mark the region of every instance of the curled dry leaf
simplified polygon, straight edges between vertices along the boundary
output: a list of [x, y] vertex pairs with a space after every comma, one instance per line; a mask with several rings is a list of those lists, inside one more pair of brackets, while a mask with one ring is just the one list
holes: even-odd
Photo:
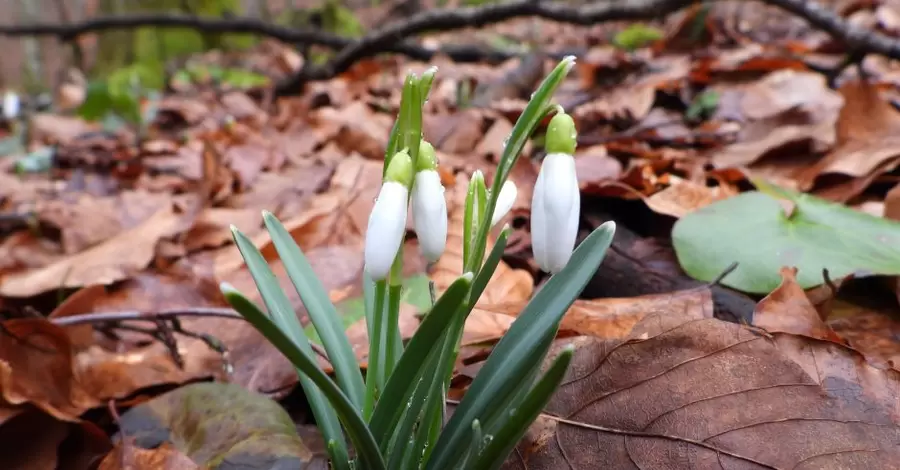
[[720, 88], [720, 103], [733, 103], [733, 106], [722, 106], [715, 118], [747, 121], [741, 130], [739, 141], [715, 152], [712, 161], [716, 167], [721, 168], [750, 165], [771, 151], [795, 143], [811, 143], [812, 150], [824, 150], [835, 143], [835, 125], [843, 101], [842, 97], [828, 87], [825, 79], [821, 74], [788, 70], [780, 70], [769, 74], [760, 81], [734, 88]]
[[[447, 246], [444, 254], [433, 266], [430, 275], [434, 283], [438, 295], [447, 289], [451, 283], [461, 275], [464, 263], [462, 255], [463, 237], [463, 224], [465, 208], [465, 198], [468, 179], [460, 176], [451, 192], [450, 199]], [[488, 305], [504, 302], [524, 302], [531, 297], [533, 290], [533, 280], [530, 274], [524, 270], [511, 268], [502, 259], [478, 302]], [[470, 314], [465, 325], [462, 344], [466, 345], [497, 340], [507, 331], [513, 320], [510, 316], [483, 310], [477, 305]], [[493, 244], [489, 239], [485, 254], [490, 252]]]
[[715, 201], [725, 199], [739, 193], [736, 189], [729, 186], [722, 186], [710, 187], [677, 177], [673, 175], [669, 175], [668, 179], [670, 183], [668, 187], [644, 199], [645, 203], [654, 212], [679, 218], [695, 210], [708, 205]]
[[575, 341], [576, 353], [565, 379], [548, 406], [539, 432], [532, 432], [505, 464], [506, 469], [668, 468], [673, 469], [720, 468], [762, 469], [781, 468], [891, 468], [900, 456], [897, 406], [900, 373], [873, 369], [853, 351], [832, 343], [781, 333], [774, 341], [745, 327], [712, 319], [702, 319], [694, 312], [671, 312], [644, 318], [625, 341], [582, 338]]
[[855, 177], [864, 177], [879, 168], [882, 172], [889, 171], [895, 165], [885, 168], [884, 164], [900, 157], [900, 115], [887, 100], [881, 97], [876, 86], [864, 81], [852, 81], [844, 84], [839, 90], [844, 99], [844, 104], [837, 121], [837, 138], [836, 147], [815, 165], [809, 167], [799, 175], [803, 189], [809, 188], [820, 174], [835, 173]]
[[790, 267], [783, 267], [781, 271], [782, 283], [758, 303], [753, 316], [753, 324], [770, 332], [788, 333], [842, 344], [846, 343], [823, 320], [796, 279], [797, 269]]
[[3, 322], [0, 337], [0, 396], [7, 406], [31, 404], [59, 420], [74, 421], [86, 410], [101, 403], [84, 389], [74, 369], [72, 346], [64, 330], [43, 319], [14, 319]]

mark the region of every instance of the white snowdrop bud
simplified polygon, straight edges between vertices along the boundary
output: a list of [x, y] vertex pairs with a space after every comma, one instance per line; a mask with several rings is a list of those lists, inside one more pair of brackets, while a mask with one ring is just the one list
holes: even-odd
[[445, 248], [447, 237], [448, 216], [446, 202], [444, 194], [445, 190], [441, 182], [437, 167], [436, 155], [431, 144], [422, 140], [417, 161], [417, 170], [413, 187], [412, 198], [413, 220], [422, 255], [430, 262], [438, 261]]
[[19, 116], [20, 108], [20, 99], [18, 95], [10, 90], [5, 92], [2, 105], [3, 107], [3, 116], [8, 120], [14, 119]]
[[386, 278], [403, 241], [406, 223], [409, 189], [412, 182], [412, 161], [405, 150], [398, 153], [391, 159], [380, 191], [369, 218], [366, 234], [364, 256], [366, 272], [376, 281]]
[[580, 209], [580, 195], [573, 155], [576, 136], [574, 123], [571, 117], [564, 113], [559, 113], [552, 119], [548, 128], [546, 140], [546, 149], [548, 153], [543, 161], [533, 193], [531, 225], [533, 252], [537, 263], [541, 269], [554, 274], [562, 270], [569, 261], [576, 242]]

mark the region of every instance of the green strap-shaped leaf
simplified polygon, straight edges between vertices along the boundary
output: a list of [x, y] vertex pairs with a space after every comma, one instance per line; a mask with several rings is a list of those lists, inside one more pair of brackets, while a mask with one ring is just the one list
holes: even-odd
[[564, 377], [574, 353], [574, 348], [569, 344], [555, 359], [552, 365], [519, 405], [508, 419], [504, 422], [499, 431], [494, 434], [490, 442], [483, 448], [475, 461], [475, 465], [467, 468], [474, 470], [486, 470], [499, 468], [509, 454], [544, 408], [551, 398]]
[[319, 336], [333, 366], [338, 384], [356, 407], [361, 410], [363, 406], [365, 387], [357, 360], [336, 309], [332, 303], [327, 292], [306, 257], [294, 241], [290, 234], [276, 217], [267, 211], [263, 211], [263, 218], [274, 245], [295, 288], [300, 297]]
[[529, 303], [496, 346], [443, 431], [427, 463], [426, 469], [431, 470], [451, 469], [471, 439], [471, 423], [505, 406], [514, 393], [517, 381], [535, 366], [533, 354], [522, 354], [543, 348], [541, 358], [549, 346], [546, 340], [548, 334], [556, 330], [563, 316], [591, 278], [602, 261], [612, 241], [615, 229], [614, 223], [608, 222], [599, 227], [580, 244], [573, 254], [570, 263], [559, 273], [554, 275]]
[[481, 296], [499, 264], [506, 248], [511, 229], [507, 224], [500, 233], [491, 251], [485, 261], [481, 269], [473, 281], [469, 302], [470, 308], [466, 314], [470, 313]]
[[[468, 295], [473, 275], [469, 273], [457, 279], [438, 300], [432, 310], [425, 318], [409, 342], [394, 371], [386, 385], [369, 423], [370, 430], [382, 447], [386, 448], [395, 426], [411, 398], [419, 377], [423, 375], [423, 369], [431, 352], [441, 335], [461, 308]], [[418, 415], [418, 410], [409, 410], [407, 416], [413, 419]]]
[[300, 379], [305, 393], [316, 418], [318, 427], [325, 437], [332, 458], [338, 460], [341, 454], [347, 455], [343, 437], [338, 426], [339, 440], [331, 438], [326, 432], [331, 424], [319, 420], [316, 408], [329, 411], [324, 415], [335, 414], [343, 422], [359, 456], [366, 469], [385, 470], [385, 465], [374, 439], [356, 409], [335, 383], [321, 370], [310, 352], [306, 352], [254, 303], [229, 286], [222, 286], [222, 292], [229, 304], [252, 324], [255, 328], [284, 354], [301, 373]]
[[[261, 325], [272, 324], [284, 337], [280, 343], [269, 339], [282, 353], [287, 355], [285, 348], [292, 346], [304, 353], [313, 369], [327, 379], [328, 384], [337, 387], [312, 360], [313, 351], [287, 296], [281, 288], [276, 277], [261, 253], [246, 236], [232, 226], [233, 237], [267, 308], [269, 316], [256, 317], [257, 322], [249, 319], [256, 328], [261, 330]], [[338, 417], [333, 407], [338, 407], [333, 401], [342, 399], [354, 409], [352, 404], [338, 388], [338, 394], [325, 398], [322, 384], [305, 380], [312, 377], [309, 371], [301, 369], [300, 380], [320, 429], [326, 441], [334, 440], [341, 454], [332, 456], [335, 460], [348, 455], [345, 442]], [[289, 357], [297, 368], [301, 366]], [[238, 309], [246, 318], [246, 312]]]

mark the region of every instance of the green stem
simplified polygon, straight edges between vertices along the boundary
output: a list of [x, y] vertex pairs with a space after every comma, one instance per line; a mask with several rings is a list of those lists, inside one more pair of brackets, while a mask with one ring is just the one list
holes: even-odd
[[396, 256], [390, 272], [389, 280], [387, 321], [385, 356], [385, 361], [383, 369], [383, 374], [385, 378], [385, 383], [392, 373], [402, 353], [403, 349], [402, 340], [399, 328], [399, 314], [402, 291], [402, 277], [403, 253], [401, 249]]
[[403, 347], [402, 340], [399, 328], [399, 317], [402, 286], [400, 285], [391, 284], [389, 288], [388, 299], [388, 326], [389, 330], [387, 336], [386, 355], [384, 371], [384, 375], [387, 379], [392, 373], [403, 352]]
[[366, 421], [370, 419], [380, 392], [383, 388], [384, 383], [383, 374], [383, 355], [382, 346], [384, 342], [382, 338], [384, 334], [385, 300], [387, 293], [387, 280], [376, 280], [373, 322], [373, 336], [369, 339], [370, 347], [368, 365], [366, 377], [366, 392], [363, 411], [363, 415]]

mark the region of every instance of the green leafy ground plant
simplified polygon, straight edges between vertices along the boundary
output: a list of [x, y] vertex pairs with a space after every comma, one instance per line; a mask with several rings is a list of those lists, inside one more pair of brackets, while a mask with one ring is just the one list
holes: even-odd
[[[431, 261], [440, 256], [446, 242], [446, 206], [433, 148], [422, 137], [422, 108], [434, 78], [434, 68], [420, 77], [412, 74], [405, 79], [400, 110], [386, 150], [382, 189], [371, 214], [367, 231], [363, 301], [371, 346], [366, 378], [361, 373], [338, 312], [302, 251], [274, 215], [264, 212], [264, 222], [294, 286], [305, 305], [317, 337], [333, 366], [334, 379], [319, 368], [309, 341], [287, 297], [261, 253], [245, 235], [233, 227], [234, 237], [265, 304], [265, 310], [228, 285], [221, 286], [226, 299], [295, 365], [318, 426], [325, 439], [332, 466], [337, 469], [405, 470], [494, 469], [499, 467], [552, 396], [573, 356], [573, 349], [564, 349], [542, 374], [541, 366], [558, 330], [561, 319], [602, 262], [615, 232], [612, 222], [600, 226], [573, 251], [580, 205], [572, 155], [575, 144], [574, 122], [550, 99], [575, 62], [572, 57], [564, 59], [543, 81], [512, 130], [490, 188], [479, 171], [472, 177], [466, 199], [463, 250], [465, 271], [435, 301], [408, 343], [401, 342], [398, 320], [403, 285], [401, 252], [407, 209], [412, 204], [415, 226], [424, 256]], [[536, 244], [535, 253], [540, 265], [553, 274], [501, 339], [449, 420], [446, 411], [447, 393], [465, 322], [499, 263], [511, 229], [504, 226], [489, 253], [485, 253], [491, 226], [510, 205], [516, 191], [501, 191], [520, 152], [543, 118], [555, 113], [548, 130], [548, 154], [536, 184], [533, 219], [547, 220], [538, 230], [544, 236], [569, 242]]]

